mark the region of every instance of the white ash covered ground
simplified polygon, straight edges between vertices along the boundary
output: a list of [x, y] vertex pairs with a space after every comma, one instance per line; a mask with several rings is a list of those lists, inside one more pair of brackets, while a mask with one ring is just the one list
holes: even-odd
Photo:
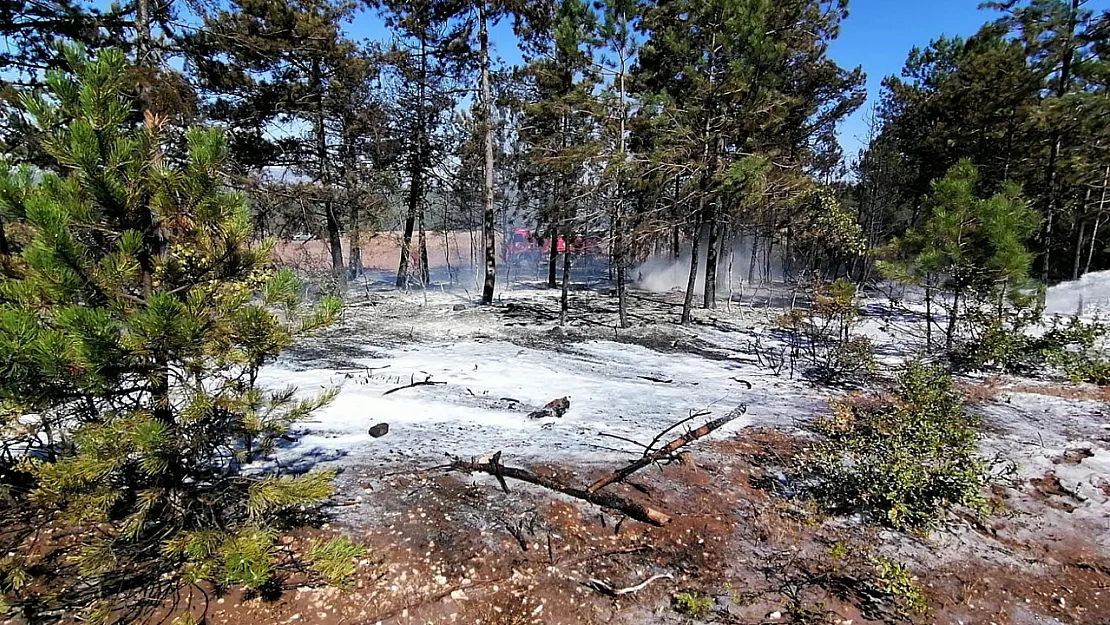
[[[928, 590], [937, 622], [1103, 623], [1110, 612], [1110, 588], [1110, 396], [1095, 388], [998, 376], [960, 380], [985, 420], [984, 455], [1007, 461], [1012, 470], [993, 491], [1001, 510], [985, 523], [961, 514], [927, 538], [870, 529], [858, 517], [820, 521], [802, 506], [753, 485], [780, 479], [780, 463], [806, 436], [805, 423], [850, 389], [821, 387], [786, 369], [776, 375], [760, 364], [752, 344], [775, 345], [774, 321], [795, 299], [789, 289], [757, 292], [713, 311], [697, 311], [694, 325], [677, 326], [680, 293], [631, 292], [632, 329], [616, 330], [616, 297], [585, 287], [574, 290], [567, 324], [559, 325], [558, 292], [524, 286], [504, 292], [494, 307], [476, 307], [464, 292], [362, 290], [336, 328], [294, 350], [265, 371], [264, 384], [297, 386], [306, 392], [339, 385], [337, 401], [298, 427], [275, 460], [288, 469], [340, 468], [338, 524], [377, 545], [380, 568], [343, 602], [341, 622], [499, 622], [492, 615], [515, 614], [520, 622], [685, 623], [669, 607], [675, 593], [690, 590], [716, 597], [713, 615], [722, 622], [768, 622], [798, 617], [788, 596], [795, 591], [826, 607], [826, 622], [895, 622], [902, 618], [869, 605], [864, 593], [841, 591], [813, 568], [826, 561], [829, 545], [850, 538], [904, 562]], [[661, 430], [694, 412], [704, 413], [692, 425], [723, 415], [743, 403], [748, 413], [689, 448], [696, 466], [644, 470], [618, 492], [649, 498], [677, 519], [665, 529], [624, 522], [598, 508], [534, 486], [512, 482], [506, 495], [493, 478], [431, 470], [455, 457], [470, 459], [502, 451], [501, 462], [586, 483], [642, 453], [631, 440], [647, 443]], [[891, 376], [919, 341], [916, 316], [876, 300], [865, 306], [863, 330], [875, 341], [883, 375]], [[581, 584], [603, 574], [619, 587], [668, 573], [649, 587], [614, 600]], [[530, 413], [563, 396], [571, 405], [564, 417], [529, 418]], [[290, 619], [296, 604], [266, 608], [268, 617]], [[371, 438], [368, 428], [387, 422], [388, 434]], [[307, 612], [294, 620], [315, 622]]]

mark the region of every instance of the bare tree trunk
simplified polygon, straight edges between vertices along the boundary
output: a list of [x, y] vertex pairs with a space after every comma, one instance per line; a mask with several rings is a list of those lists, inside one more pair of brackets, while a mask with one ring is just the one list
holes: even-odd
[[1085, 239], [1086, 220], [1080, 220], [1075, 247], [1075, 252], [1072, 276], [1072, 280], [1077, 280], [1080, 276], [1080, 270]]
[[150, 67], [150, 58], [152, 43], [152, 38], [150, 21], [149, 0], [136, 0], [136, 7], [135, 25], [136, 35], [135, 47], [136, 53], [136, 65], [143, 67]]
[[409, 267], [411, 255], [411, 245], [416, 223], [416, 214], [418, 202], [418, 186], [415, 168], [413, 169], [408, 196], [408, 209], [404, 224], [398, 268], [396, 279], [396, 288], [400, 289], [405, 287], [408, 283]]
[[571, 271], [571, 247], [570, 243], [573, 239], [572, 233], [568, 230], [566, 234], [566, 247], [563, 256], [563, 265], [561, 289], [560, 310], [560, 325], [565, 325], [569, 308], [569, 279]]
[[619, 54], [620, 62], [620, 69], [618, 81], [620, 108], [618, 155], [621, 165], [618, 175], [617, 200], [613, 226], [615, 231], [613, 239], [618, 301], [618, 321], [621, 328], [629, 328], [627, 308], [626, 281], [627, 251], [624, 241], [624, 204], [625, 200], [624, 185], [624, 166], [626, 159], [626, 119], [628, 115], [628, 109], [626, 101], [626, 85], [625, 81], [626, 67], [626, 55], [622, 44]]
[[759, 246], [759, 235], [757, 231], [753, 231], [752, 238], [752, 247], [751, 247], [747, 281], [749, 285], [755, 283], [755, 272], [757, 263]]
[[0, 215], [0, 255], [6, 258], [11, 256], [11, 251], [5, 231], [5, 222], [1, 213]]
[[957, 289], [953, 294], [952, 308], [949, 312], [948, 324], [946, 332], [946, 351], [951, 352], [953, 348], [958, 320], [961, 292]]
[[351, 204], [350, 227], [348, 234], [348, 279], [355, 279], [362, 273], [361, 240], [360, 207], [357, 200]]
[[[319, 60], [313, 60], [311, 70], [312, 85], [317, 99], [317, 107], [315, 123], [316, 156], [318, 169], [317, 180], [324, 188], [325, 194], [331, 194], [334, 190], [331, 185], [328, 169], [327, 139], [325, 125], [325, 107], [322, 74]], [[335, 280], [337, 290], [340, 295], [345, 295], [347, 287], [347, 269], [343, 260], [341, 230], [332, 199], [329, 195], [323, 204], [330, 249], [332, 275]]]
[[691, 323], [691, 313], [696, 285], [696, 280], [698, 272], [699, 258], [699, 250], [701, 243], [701, 234], [702, 224], [700, 222], [695, 225], [691, 249], [691, 261], [688, 282], [685, 294], [681, 318], [681, 322], [683, 325]]
[[422, 203], [418, 210], [418, 235], [419, 257], [419, 269], [421, 284], [427, 286], [430, 282], [430, 266], [428, 255], [425, 216], [425, 208]]
[[483, 229], [485, 241], [485, 276], [483, 285], [482, 304], [492, 304], [494, 295], [496, 276], [496, 243], [494, 197], [494, 158], [492, 112], [492, 97], [490, 81], [490, 57], [488, 29], [485, 0], [479, 2], [479, 36], [481, 63], [481, 104], [480, 108], [484, 143], [483, 220]]
[[775, 241], [774, 236], [770, 235], [767, 238], [767, 243], [764, 249], [764, 269], [763, 273], [766, 280], [769, 284], [773, 284], [774, 280], [772, 263], [774, 246]]
[[932, 285], [929, 277], [926, 277], [925, 292], [926, 322], [926, 347], [927, 351], [931, 351], [932, 347], [932, 329], [933, 325], [932, 304]]
[[547, 284], [548, 288], [556, 288], [558, 284], [557, 281], [558, 240], [558, 231], [556, 222], [553, 220], [548, 230], [548, 240], [549, 244], [548, 261], [548, 271]]
[[1100, 225], [1107, 198], [1108, 185], [1110, 187], [1110, 165], [1104, 171], [1104, 178], [1096, 218], [1093, 226], [1090, 245], [1088, 251], [1085, 269], [1084, 273], [1089, 273], [1091, 269], [1091, 265], [1094, 253]]
[[708, 212], [708, 231], [707, 252], [705, 274], [705, 286], [703, 296], [703, 306], [707, 309], [712, 309], [716, 307], [716, 276], [718, 269], [718, 243], [719, 233], [718, 212], [715, 200]]
[[332, 274], [336, 282], [336, 287], [340, 294], [345, 294], [347, 286], [347, 274], [342, 251], [342, 235], [331, 199], [325, 201], [324, 205], [326, 226], [328, 234], [332, 270]]
[[1084, 273], [1089, 273], [1091, 268], [1092, 261], [1096, 246], [1096, 242], [1098, 238], [1099, 230], [1102, 215], [1100, 212], [1096, 217], [1092, 230], [1091, 239], [1088, 251]]
[[[677, 221], [672, 231], [671, 249], [673, 259], [677, 261], [680, 257], [680, 245], [681, 225]], [[679, 213], [680, 180], [678, 176], [675, 177], [674, 204], [674, 209], [676, 220]]]
[[[1062, 137], [1059, 130], [1053, 127], [1050, 152], [1046, 168], [1045, 180], [1047, 189], [1046, 198], [1045, 223], [1042, 235], [1043, 254], [1042, 258], [1041, 283], [1047, 285], [1050, 278], [1050, 262], [1054, 222], [1058, 197], [1057, 191], [1058, 163], [1062, 146]], [[1071, 4], [1068, 25], [1069, 29], [1068, 42], [1062, 59], [1056, 92], [1057, 98], [1066, 95], [1071, 78], [1074, 52], [1074, 36], [1081, 0], [1071, 0]]]

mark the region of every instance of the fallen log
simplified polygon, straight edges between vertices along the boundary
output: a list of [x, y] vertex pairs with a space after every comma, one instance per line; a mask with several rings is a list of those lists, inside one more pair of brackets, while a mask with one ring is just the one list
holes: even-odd
[[597, 480], [586, 489], [587, 494], [594, 494], [604, 487], [627, 478], [637, 471], [660, 460], [671, 456], [676, 451], [684, 446], [705, 436], [741, 416], [746, 412], [746, 406], [741, 405], [723, 417], [713, 420], [698, 428], [691, 430], [654, 452], [647, 453], [641, 458]]
[[661, 526], [671, 522], [671, 517], [663, 512], [624, 498], [612, 493], [596, 493], [564, 484], [553, 478], [542, 476], [523, 469], [501, 465], [499, 461], [477, 462], [456, 460], [449, 466], [453, 470], [462, 471], [467, 473], [480, 472], [495, 476], [505, 489], [504, 477], [529, 483], [604, 507], [616, 510], [636, 520], [656, 526]]

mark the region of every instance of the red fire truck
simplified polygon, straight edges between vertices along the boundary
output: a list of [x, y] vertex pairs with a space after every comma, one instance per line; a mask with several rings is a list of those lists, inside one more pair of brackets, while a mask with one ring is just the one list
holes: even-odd
[[[551, 251], [551, 239], [537, 236], [534, 232], [527, 229], [514, 229], [511, 234], [505, 247], [505, 260], [510, 263], [515, 264], [539, 262], [548, 259]], [[601, 245], [598, 239], [586, 236], [576, 236], [571, 241], [570, 250], [573, 255], [590, 257], [599, 256], [601, 252]], [[564, 237], [557, 237], [556, 250], [560, 255], [567, 252], [567, 243]]]

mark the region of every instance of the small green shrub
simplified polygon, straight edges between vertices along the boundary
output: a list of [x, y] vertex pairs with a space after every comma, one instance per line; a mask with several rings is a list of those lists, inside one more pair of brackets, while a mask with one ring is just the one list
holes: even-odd
[[1035, 375], [1053, 368], [1075, 383], [1087, 382], [1103, 385], [1110, 383], [1110, 364], [1104, 346], [1104, 341], [1110, 331], [1110, 326], [1098, 321], [1084, 321], [1076, 316], [1069, 317], [1053, 316], [1042, 334], [1035, 335], [1031, 332], [1041, 321], [1040, 310], [1027, 309], [981, 319], [979, 336], [964, 345], [951, 356], [957, 369], [968, 371], [993, 371], [1023, 375]]
[[900, 607], [899, 611], [905, 613], [924, 614], [927, 609], [927, 601], [922, 588], [917, 581], [914, 575], [902, 564], [886, 556], [878, 555], [871, 558], [871, 563], [875, 571], [876, 580], [881, 589], [890, 595]]
[[701, 594], [688, 592], [679, 594], [674, 597], [674, 609], [680, 613], [695, 619], [703, 619], [709, 616], [713, 606], [713, 601], [712, 597], [700, 595]]
[[983, 492], [988, 476], [986, 464], [977, 454], [980, 419], [963, 411], [962, 399], [953, 387], [951, 378], [940, 369], [915, 363], [902, 375], [898, 390], [892, 397], [856, 398], [835, 403], [832, 416], [817, 419], [813, 426], [824, 438], [812, 446], [804, 470], [815, 484], [814, 493], [822, 503], [834, 510], [867, 510], [883, 523], [901, 530], [926, 530], [953, 506], [968, 506], [981, 511], [984, 504]]
[[850, 381], [872, 372], [875, 368], [873, 344], [868, 338], [854, 333], [861, 321], [857, 304], [857, 286], [849, 280], [841, 279], [829, 284], [817, 282], [813, 286], [813, 302], [809, 308], [791, 310], [778, 319], [778, 327], [788, 334], [790, 361], [802, 363], [808, 376], [822, 383], [830, 383]]
[[307, 552], [306, 557], [311, 569], [321, 577], [328, 584], [341, 587], [348, 587], [357, 569], [357, 560], [365, 555], [366, 551], [364, 547], [355, 544], [346, 537], [341, 537], [328, 541], [315, 541]]

